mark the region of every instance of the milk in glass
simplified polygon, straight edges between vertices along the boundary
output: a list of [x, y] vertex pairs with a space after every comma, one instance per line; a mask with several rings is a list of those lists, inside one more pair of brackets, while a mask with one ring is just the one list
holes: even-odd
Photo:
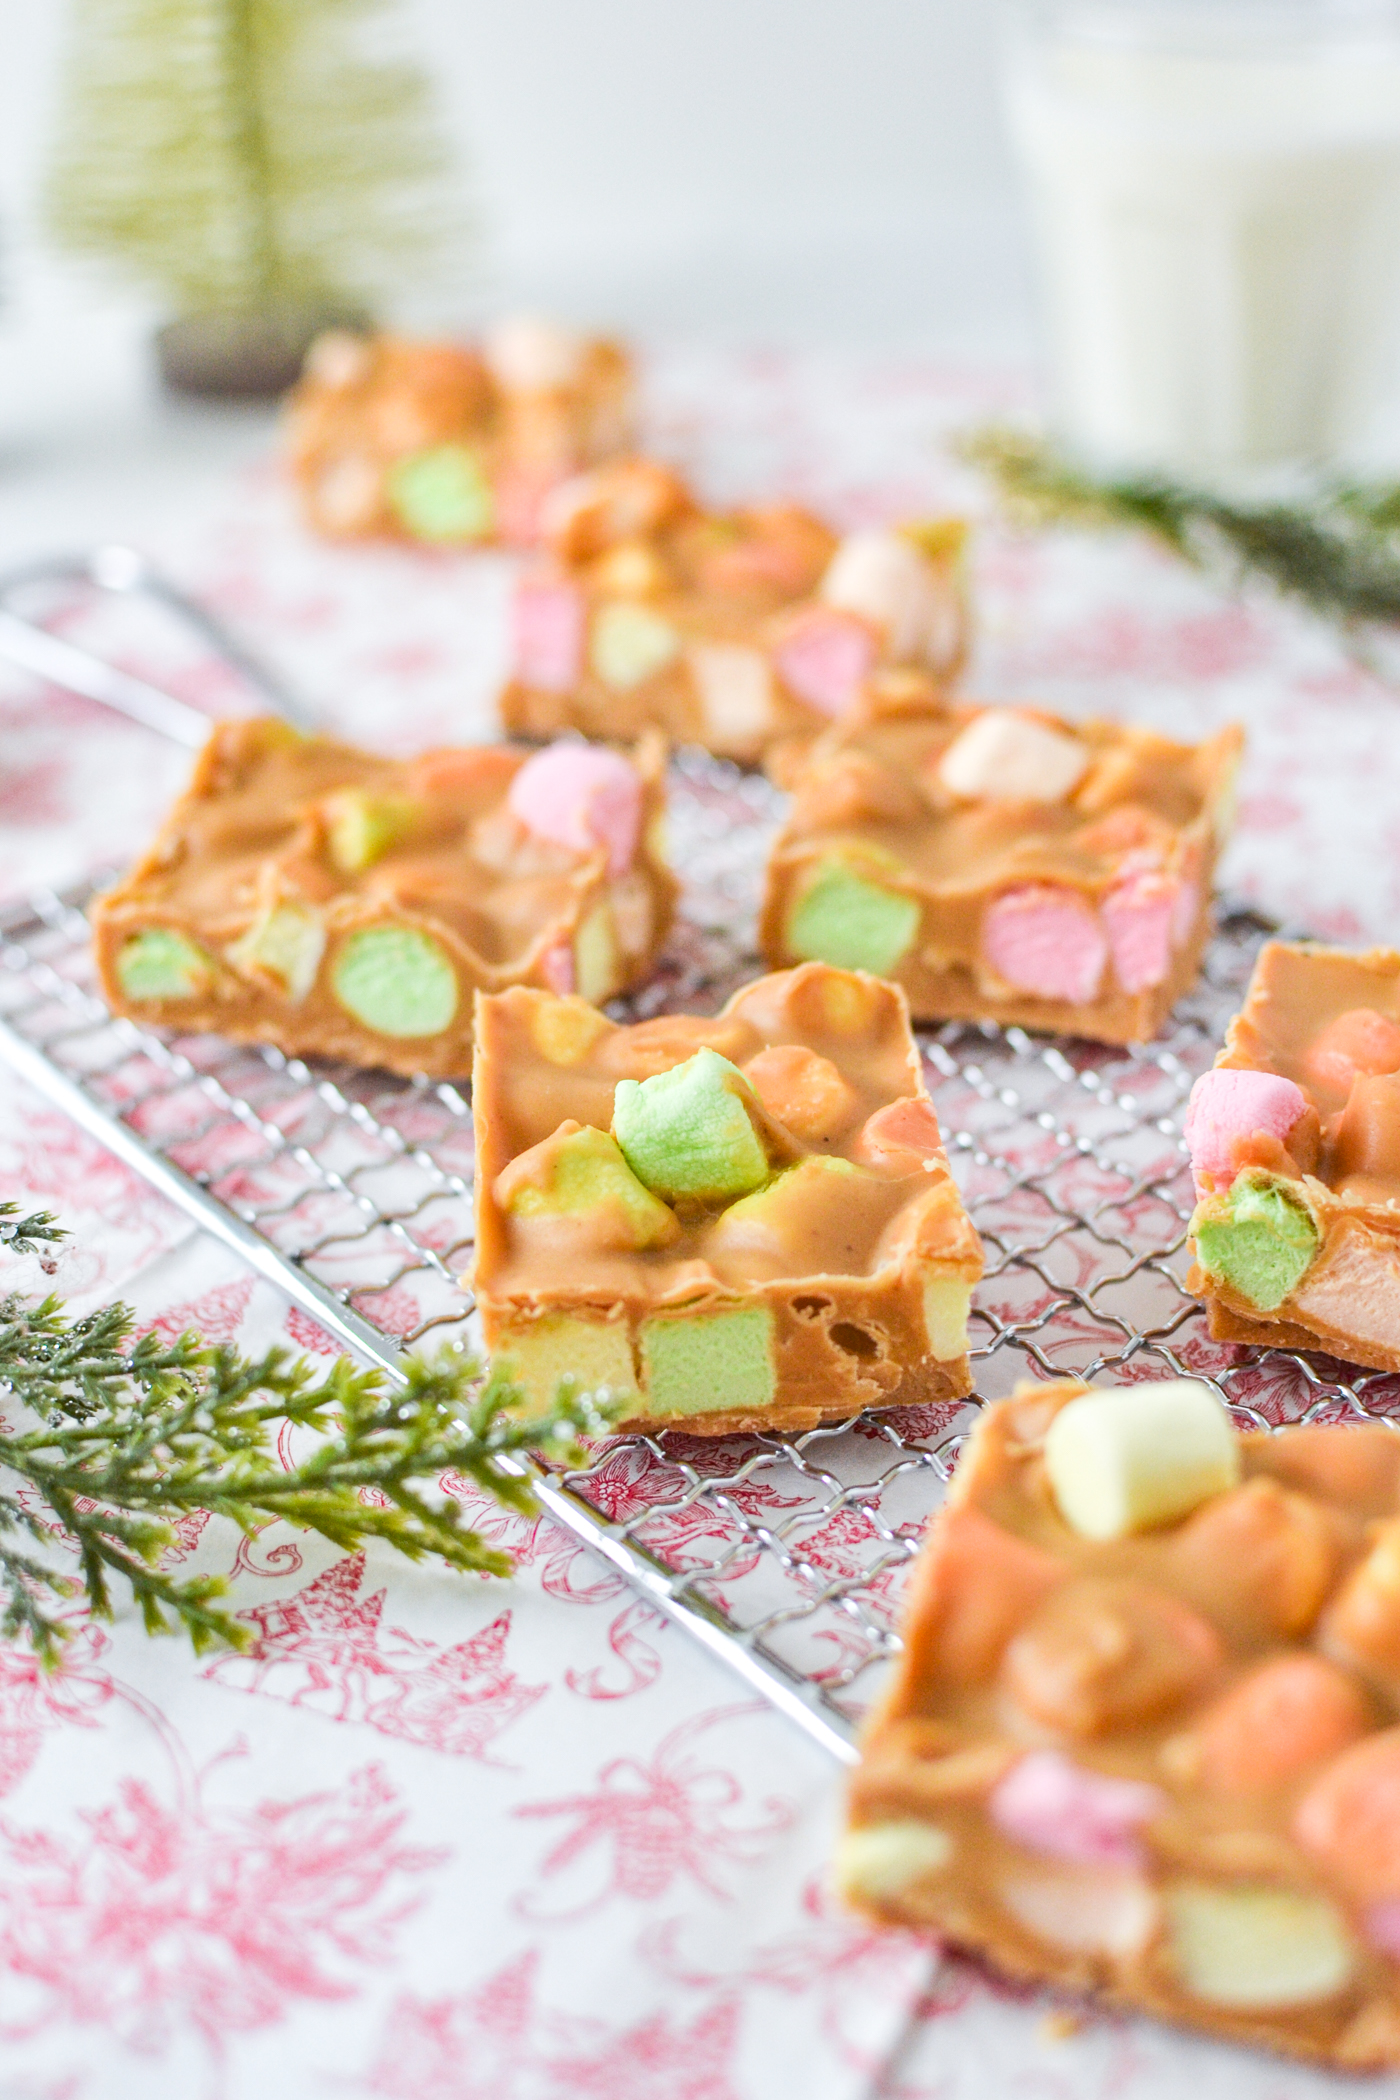
[[1066, 438], [1099, 458], [1203, 473], [1333, 458], [1359, 446], [1393, 380], [1400, 320], [1400, 4], [1199, 0], [1034, 0], [1018, 9], [1009, 42], [1009, 106], [1014, 137], [1030, 174], [1058, 421]]

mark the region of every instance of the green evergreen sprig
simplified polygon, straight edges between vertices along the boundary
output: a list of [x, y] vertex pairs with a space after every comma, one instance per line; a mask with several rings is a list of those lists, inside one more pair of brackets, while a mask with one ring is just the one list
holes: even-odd
[[[580, 1437], [605, 1430], [610, 1409], [563, 1381], [549, 1415], [526, 1415], [518, 1386], [454, 1351], [407, 1363], [405, 1386], [339, 1358], [325, 1374], [279, 1347], [253, 1358], [189, 1332], [169, 1344], [151, 1332], [132, 1342], [134, 1313], [122, 1303], [70, 1320], [54, 1296], [36, 1304], [13, 1294], [0, 1300], [0, 1381], [39, 1426], [0, 1423], [0, 1634], [27, 1634], [40, 1658], [52, 1665], [67, 1634], [62, 1605], [81, 1592], [95, 1617], [111, 1617], [113, 1578], [128, 1582], [151, 1634], [184, 1628], [198, 1652], [217, 1642], [246, 1646], [249, 1632], [219, 1602], [228, 1587], [218, 1576], [178, 1576], [159, 1566], [180, 1518], [201, 1510], [227, 1518], [249, 1536], [275, 1518], [315, 1532], [345, 1551], [379, 1540], [414, 1562], [433, 1556], [462, 1572], [508, 1575], [513, 1563], [463, 1522], [457, 1503], [431, 1493], [438, 1475], [455, 1470], [508, 1508], [527, 1513], [537, 1507], [527, 1476], [511, 1461], [533, 1449], [577, 1463]], [[290, 1467], [279, 1461], [276, 1438], [285, 1423], [318, 1438]], [[77, 1580], [49, 1563], [55, 1524], [78, 1551]]]
[[1014, 518], [1033, 525], [1060, 524], [1098, 528], [1130, 525], [1149, 530], [1195, 565], [1236, 582], [1258, 577], [1345, 627], [1400, 622], [1400, 483], [1326, 481], [1298, 500], [1244, 503], [1152, 473], [1097, 474], [1063, 456], [1047, 441], [1023, 430], [997, 426], [977, 431], [962, 443], [963, 456], [993, 476]]

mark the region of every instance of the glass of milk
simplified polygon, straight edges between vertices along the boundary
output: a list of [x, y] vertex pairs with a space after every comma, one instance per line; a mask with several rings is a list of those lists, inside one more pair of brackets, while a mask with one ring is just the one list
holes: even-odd
[[1012, 134], [1030, 179], [1056, 417], [1063, 438], [1097, 460], [1217, 476], [1358, 455], [1393, 384], [1400, 333], [1400, 0], [1018, 0], [1009, 8], [1006, 82]]

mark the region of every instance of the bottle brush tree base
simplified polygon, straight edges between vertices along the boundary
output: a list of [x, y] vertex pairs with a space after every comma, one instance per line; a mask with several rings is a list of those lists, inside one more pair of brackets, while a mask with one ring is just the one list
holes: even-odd
[[155, 343], [161, 381], [168, 391], [214, 399], [271, 399], [283, 393], [298, 378], [307, 349], [316, 335], [333, 326], [362, 331], [372, 324], [364, 310], [311, 303], [252, 309], [195, 312], [166, 324], [156, 332]]

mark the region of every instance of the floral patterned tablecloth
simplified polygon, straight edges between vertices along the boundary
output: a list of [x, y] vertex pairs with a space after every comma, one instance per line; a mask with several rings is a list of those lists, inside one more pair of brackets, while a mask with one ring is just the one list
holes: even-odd
[[[988, 2096], [1305, 2100], [1355, 2086], [1115, 2017], [1078, 2017], [914, 1940], [871, 1937], [834, 1912], [822, 1878], [838, 1804], [838, 1776], [819, 1752], [551, 1526], [481, 1512], [520, 1563], [513, 1582], [472, 1582], [333, 1550], [277, 1526], [249, 1545], [198, 1520], [184, 1526], [172, 1557], [231, 1574], [255, 1641], [247, 1655], [194, 1659], [179, 1641], [149, 1642], [124, 1612], [110, 1628], [78, 1622], [64, 1667], [46, 1678], [22, 1649], [0, 1650], [0, 2100], [104, 2100], [107, 2095], [357, 2094], [414, 2100], [988, 2100]], [[1135, 717], [1192, 738], [1240, 717], [1251, 745], [1227, 882], [1273, 912], [1337, 936], [1394, 938], [1400, 925], [1400, 698], [1352, 663], [1325, 630], [1275, 602], [1233, 603], [1141, 541], [1014, 537], [986, 524], [977, 541], [977, 691]], [[311, 545], [254, 427], [243, 467], [143, 511], [142, 547], [214, 608], [338, 729], [390, 749], [490, 734], [508, 562]], [[949, 430], [1025, 402], [1019, 377], [846, 355], [739, 354], [669, 349], [649, 360], [653, 435], [718, 498], [790, 493], [852, 522], [983, 500], [939, 444]], [[122, 1293], [159, 1329], [326, 1350], [322, 1333], [57, 1112], [0, 1072], [0, 1190], [54, 1206], [74, 1233], [56, 1281], [78, 1307]], [[0, 670], [0, 893], [67, 878], [131, 852], [181, 778], [187, 757], [96, 709]], [[223, 675], [115, 611], [72, 608], [63, 623], [214, 710], [226, 697]], [[41, 1287], [33, 1261], [8, 1264], [6, 1286]]]

